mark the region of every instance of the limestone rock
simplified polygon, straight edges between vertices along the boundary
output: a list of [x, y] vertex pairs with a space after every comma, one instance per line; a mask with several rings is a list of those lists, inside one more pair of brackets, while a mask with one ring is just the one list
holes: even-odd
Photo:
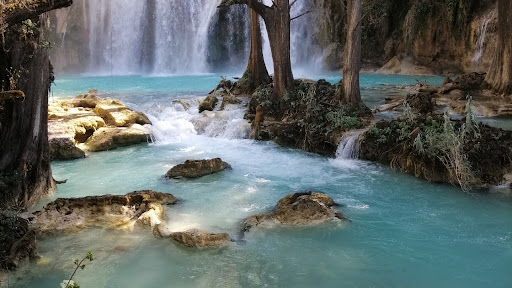
[[96, 96], [97, 91], [92, 90], [87, 94], [79, 95], [73, 99], [69, 100], [51, 102], [49, 106], [49, 117], [48, 130], [51, 156], [51, 160], [60, 160], [75, 159], [85, 157], [85, 151], [100, 151], [112, 149], [118, 147], [147, 142], [150, 138], [150, 131], [138, 124], [151, 124], [148, 118], [142, 113], [130, 110], [119, 101], [104, 99]]
[[304, 226], [315, 225], [330, 221], [338, 221], [347, 219], [342, 214], [334, 209], [334, 202], [332, 198], [326, 195], [318, 193], [313, 193], [309, 191], [294, 194], [290, 194], [279, 200], [275, 210], [268, 213], [254, 215], [246, 219], [243, 230], [248, 232], [252, 227], [259, 226], [270, 226], [273, 224], [280, 224], [294, 226]]
[[206, 110], [211, 111], [213, 111], [218, 101], [218, 99], [216, 96], [212, 95], [211, 95], [207, 97], [199, 104], [199, 113], [200, 113]]
[[142, 143], [146, 143], [150, 141], [150, 131], [139, 125], [135, 124], [130, 127], [103, 127], [98, 130], [81, 146], [84, 150], [93, 152], [114, 149], [119, 147]]
[[173, 167], [166, 173], [165, 178], [181, 178], [183, 177], [188, 178], [196, 178], [207, 175], [216, 173], [232, 167], [228, 163], [224, 162], [221, 158], [215, 158], [208, 160], [186, 160], [185, 163], [177, 165]]
[[171, 194], [160, 193], [150, 190], [133, 192], [125, 195], [114, 195], [92, 196], [80, 198], [60, 198], [46, 205], [41, 211], [36, 213], [31, 225], [39, 233], [46, 233], [60, 231], [78, 231], [84, 228], [92, 226], [97, 226], [108, 227], [117, 229], [129, 227], [135, 222], [139, 224], [155, 226], [165, 219], [165, 217], [162, 205], [167, 205], [174, 204], [179, 200]]
[[231, 242], [231, 237], [226, 233], [220, 233], [214, 234], [196, 229], [192, 229], [184, 232], [174, 232], [170, 234], [170, 238], [179, 243], [185, 246], [195, 248], [218, 248], [226, 245]]
[[131, 110], [119, 101], [117, 100], [103, 100], [98, 103], [94, 109], [94, 113], [95, 113], [104, 119], [110, 125], [120, 127], [124, 127], [128, 126], [132, 124], [141, 124], [139, 125], [151, 124], [151, 121], [143, 113]]
[[29, 228], [28, 221], [14, 214], [0, 211], [0, 269], [15, 269], [19, 266], [19, 262], [23, 259], [28, 257], [33, 258], [37, 256], [36, 235], [34, 231]]
[[338, 70], [342, 68], [343, 58], [343, 47], [340, 43], [334, 42], [336, 43], [332, 43], [325, 48], [322, 59], [322, 66], [324, 70], [330, 71], [334, 71]]

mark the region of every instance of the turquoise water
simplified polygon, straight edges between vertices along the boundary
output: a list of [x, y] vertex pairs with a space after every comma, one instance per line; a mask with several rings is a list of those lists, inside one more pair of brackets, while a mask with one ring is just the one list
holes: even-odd
[[[176, 96], [197, 105], [197, 95], [204, 95], [211, 86], [203, 83], [218, 80], [217, 74], [176, 78], [129, 77], [125, 79], [85, 78], [70, 78], [58, 81], [54, 93], [60, 97], [81, 93], [90, 88], [97, 88], [119, 98], [147, 113], [154, 124], [155, 143], [95, 153], [82, 160], [52, 163], [55, 179], [68, 179], [51, 198], [109, 194], [124, 194], [133, 190], [150, 189], [173, 194], [183, 200], [180, 204], [166, 208], [167, 224], [172, 232], [198, 228], [216, 232], [226, 232], [239, 240], [239, 229], [244, 218], [271, 209], [279, 199], [289, 193], [310, 190], [326, 193], [343, 206], [339, 209], [353, 221], [342, 224], [327, 224], [317, 227], [254, 229], [239, 242], [218, 250], [195, 250], [182, 247], [166, 239], [156, 239], [149, 230], [137, 228], [133, 231], [115, 231], [103, 229], [93, 229], [76, 234], [42, 237], [38, 240], [39, 252], [43, 257], [39, 264], [28, 264], [10, 276], [9, 287], [55, 287], [71, 273], [73, 260], [91, 250], [96, 259], [77, 274], [76, 279], [83, 287], [512, 287], [512, 199], [505, 190], [497, 189], [482, 195], [470, 195], [448, 185], [432, 184], [376, 164], [357, 160], [331, 159], [275, 145], [246, 139], [248, 126], [241, 118], [244, 110], [232, 106], [227, 112], [212, 114], [206, 118], [193, 111], [186, 111], [171, 102]], [[233, 166], [232, 170], [194, 180], [167, 180], [162, 177], [168, 169], [188, 158], [206, 158], [221, 157]], [[415, 84], [415, 78], [367, 75], [365, 85], [382, 84], [379, 79], [387, 79], [389, 85]], [[108, 80], [118, 84], [108, 91]]]

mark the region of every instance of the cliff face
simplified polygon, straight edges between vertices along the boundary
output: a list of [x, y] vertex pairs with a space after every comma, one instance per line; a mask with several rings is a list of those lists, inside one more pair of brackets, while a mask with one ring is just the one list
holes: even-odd
[[[496, 0], [460, 0], [378, 0], [365, 3], [363, 15], [363, 63], [369, 66], [379, 67], [384, 66], [379, 72], [386, 73], [419, 74], [438, 74], [468, 72], [477, 71], [482, 72], [487, 71], [490, 65], [497, 36], [496, 29], [497, 17]], [[314, 0], [314, 5], [320, 10], [319, 27], [316, 39], [319, 46], [328, 47], [337, 43], [344, 45], [344, 24], [346, 17], [343, 0]], [[326, 49], [324, 53], [324, 62], [332, 58], [332, 50]]]

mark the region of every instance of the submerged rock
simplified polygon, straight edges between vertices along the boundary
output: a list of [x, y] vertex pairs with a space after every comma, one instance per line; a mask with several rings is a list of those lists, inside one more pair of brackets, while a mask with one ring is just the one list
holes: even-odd
[[261, 226], [270, 226], [275, 224], [279, 224], [295, 226], [302, 226], [317, 225], [329, 221], [339, 221], [347, 219], [342, 214], [334, 209], [335, 204], [332, 198], [326, 195], [318, 193], [314, 193], [308, 191], [288, 195], [278, 201], [275, 210], [268, 213], [254, 215], [246, 219], [244, 223], [243, 231], [249, 231], [252, 227]]
[[151, 226], [157, 225], [164, 220], [165, 216], [162, 205], [167, 205], [174, 204], [179, 200], [170, 194], [156, 192], [151, 190], [143, 190], [121, 195], [90, 196], [81, 198], [60, 198], [46, 205], [41, 211], [36, 213], [30, 225], [39, 233], [46, 233], [58, 231], [78, 231], [84, 228], [92, 226], [104, 226], [117, 229], [129, 227], [134, 223]]
[[196, 229], [192, 229], [182, 232], [175, 232], [171, 233], [169, 237], [173, 240], [185, 246], [195, 248], [218, 248], [226, 245], [231, 242], [231, 237], [226, 233], [211, 233], [203, 231]]
[[207, 97], [199, 104], [199, 113], [200, 113], [207, 110], [209, 111], [213, 111], [218, 101], [218, 99], [216, 96], [212, 95], [211, 95]]
[[219, 172], [232, 167], [228, 163], [224, 162], [221, 158], [215, 158], [208, 160], [186, 160], [184, 164], [179, 164], [173, 167], [166, 173], [165, 178], [181, 178], [183, 177], [188, 178], [196, 178], [207, 175]]
[[28, 257], [32, 258], [37, 257], [36, 236], [35, 232], [29, 228], [28, 221], [13, 213], [0, 211], [0, 269], [16, 269], [19, 265], [20, 261]]

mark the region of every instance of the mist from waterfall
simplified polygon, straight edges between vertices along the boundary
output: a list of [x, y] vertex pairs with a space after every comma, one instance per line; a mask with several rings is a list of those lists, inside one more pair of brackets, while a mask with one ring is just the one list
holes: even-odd
[[[150, 0], [145, 1], [129, 0], [88, 0], [87, 6], [88, 34], [88, 56], [87, 71], [91, 74], [115, 75], [138, 74], [164, 75], [177, 74], [197, 74], [218, 71], [243, 71], [249, 55], [250, 35], [248, 9], [242, 5], [236, 5], [223, 12], [216, 7], [220, 1], [202, 0], [180, 1]], [[292, 67], [300, 69], [304, 66], [309, 72], [316, 62], [311, 23], [313, 16], [308, 15], [292, 21], [291, 42]], [[309, 1], [297, 1], [292, 10], [292, 17], [308, 9]], [[266, 41], [265, 58], [270, 74], [273, 70], [272, 60], [268, 40]], [[268, 39], [264, 31], [264, 38]]]

